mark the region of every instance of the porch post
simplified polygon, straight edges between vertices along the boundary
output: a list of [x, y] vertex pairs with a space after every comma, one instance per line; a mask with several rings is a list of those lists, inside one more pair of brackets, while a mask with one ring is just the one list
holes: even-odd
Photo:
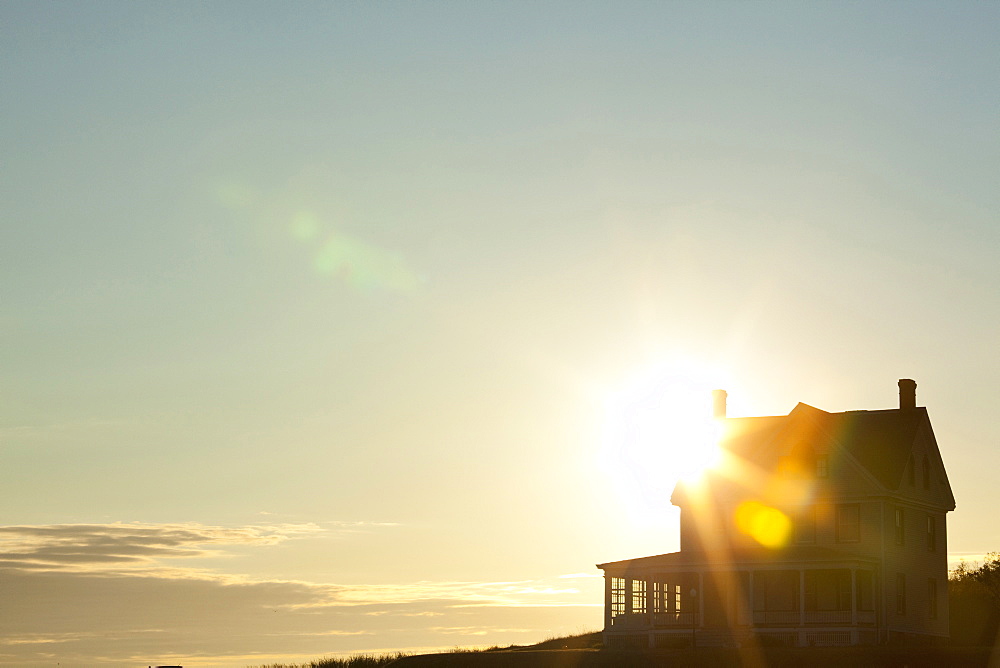
[[698, 617], [700, 627], [704, 627], [704, 617], [705, 613], [704, 608], [704, 573], [701, 571], [698, 572], [698, 594], [699, 604], [698, 608], [699, 610]]
[[654, 647], [655, 634], [652, 632], [654, 613], [653, 615], [654, 587], [654, 579], [649, 573], [645, 576], [646, 584], [646, 607], [645, 624], [647, 629], [649, 629], [647, 641], [647, 645], [650, 649]]
[[751, 627], [756, 626], [755, 617], [755, 600], [754, 575], [755, 571], [751, 568], [749, 571], [748, 586], [748, 594], [746, 598], [749, 618], [748, 622]]
[[799, 572], [800, 577], [799, 586], [799, 595], [800, 617], [799, 626], [804, 628], [805, 624], [805, 584], [804, 569], [800, 569]]
[[605, 582], [604, 611], [604, 627], [606, 631], [611, 629], [612, 623], [612, 576], [605, 572], [604, 578]]
[[647, 575], [646, 590], [646, 603], [647, 625], [651, 627], [653, 626], [654, 611], [655, 586], [654, 582], [655, 578], [653, 576]]
[[852, 567], [851, 572], [851, 622], [852, 626], [857, 626], [857, 592], [856, 569]]

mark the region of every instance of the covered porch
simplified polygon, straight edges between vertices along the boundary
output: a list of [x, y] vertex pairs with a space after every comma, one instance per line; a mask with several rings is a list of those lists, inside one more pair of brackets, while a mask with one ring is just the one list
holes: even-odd
[[682, 553], [626, 562], [631, 568], [616, 569], [605, 564], [605, 640], [608, 645], [643, 646], [741, 645], [750, 642], [792, 646], [874, 644], [877, 639], [878, 616], [877, 607], [878, 576], [874, 563], [854, 558], [809, 562], [747, 561], [724, 564], [676, 557]]

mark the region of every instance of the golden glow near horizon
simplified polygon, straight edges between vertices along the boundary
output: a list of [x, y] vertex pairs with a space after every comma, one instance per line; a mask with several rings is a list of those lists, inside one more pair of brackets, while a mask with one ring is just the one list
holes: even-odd
[[692, 362], [656, 365], [635, 376], [607, 397], [603, 464], [620, 501], [634, 521], [643, 524], [660, 523], [669, 507], [670, 494], [678, 480], [696, 480], [707, 470], [718, 465], [723, 457], [718, 443], [722, 432], [721, 424], [712, 417], [711, 390], [716, 388], [717, 373]]

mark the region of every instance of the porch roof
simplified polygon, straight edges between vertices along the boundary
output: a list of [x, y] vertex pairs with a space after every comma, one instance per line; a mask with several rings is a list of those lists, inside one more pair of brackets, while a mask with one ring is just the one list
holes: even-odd
[[683, 551], [604, 563], [596, 566], [601, 569], [625, 570], [638, 569], [646, 570], [659, 568], [674, 569], [681, 567], [754, 566], [783, 566], [846, 563], [876, 564], [877, 560], [833, 549], [817, 546], [797, 545], [782, 549], [754, 548], [745, 548], [725, 553], [710, 553], [699, 551]]

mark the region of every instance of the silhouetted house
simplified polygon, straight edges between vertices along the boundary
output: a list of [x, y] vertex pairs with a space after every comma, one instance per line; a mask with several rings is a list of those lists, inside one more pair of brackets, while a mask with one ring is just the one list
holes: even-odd
[[724, 464], [695, 483], [678, 483], [670, 501], [681, 509], [680, 552], [599, 564], [605, 575], [605, 645], [615, 646], [667, 647], [691, 645], [735, 645], [750, 642], [792, 646], [870, 644], [890, 642], [935, 642], [948, 637], [946, 514], [956, 506], [926, 409], [916, 407], [916, 382], [901, 379], [899, 409], [830, 413], [799, 403], [787, 416], [725, 418], [725, 392], [716, 391], [716, 416], [723, 426]]

